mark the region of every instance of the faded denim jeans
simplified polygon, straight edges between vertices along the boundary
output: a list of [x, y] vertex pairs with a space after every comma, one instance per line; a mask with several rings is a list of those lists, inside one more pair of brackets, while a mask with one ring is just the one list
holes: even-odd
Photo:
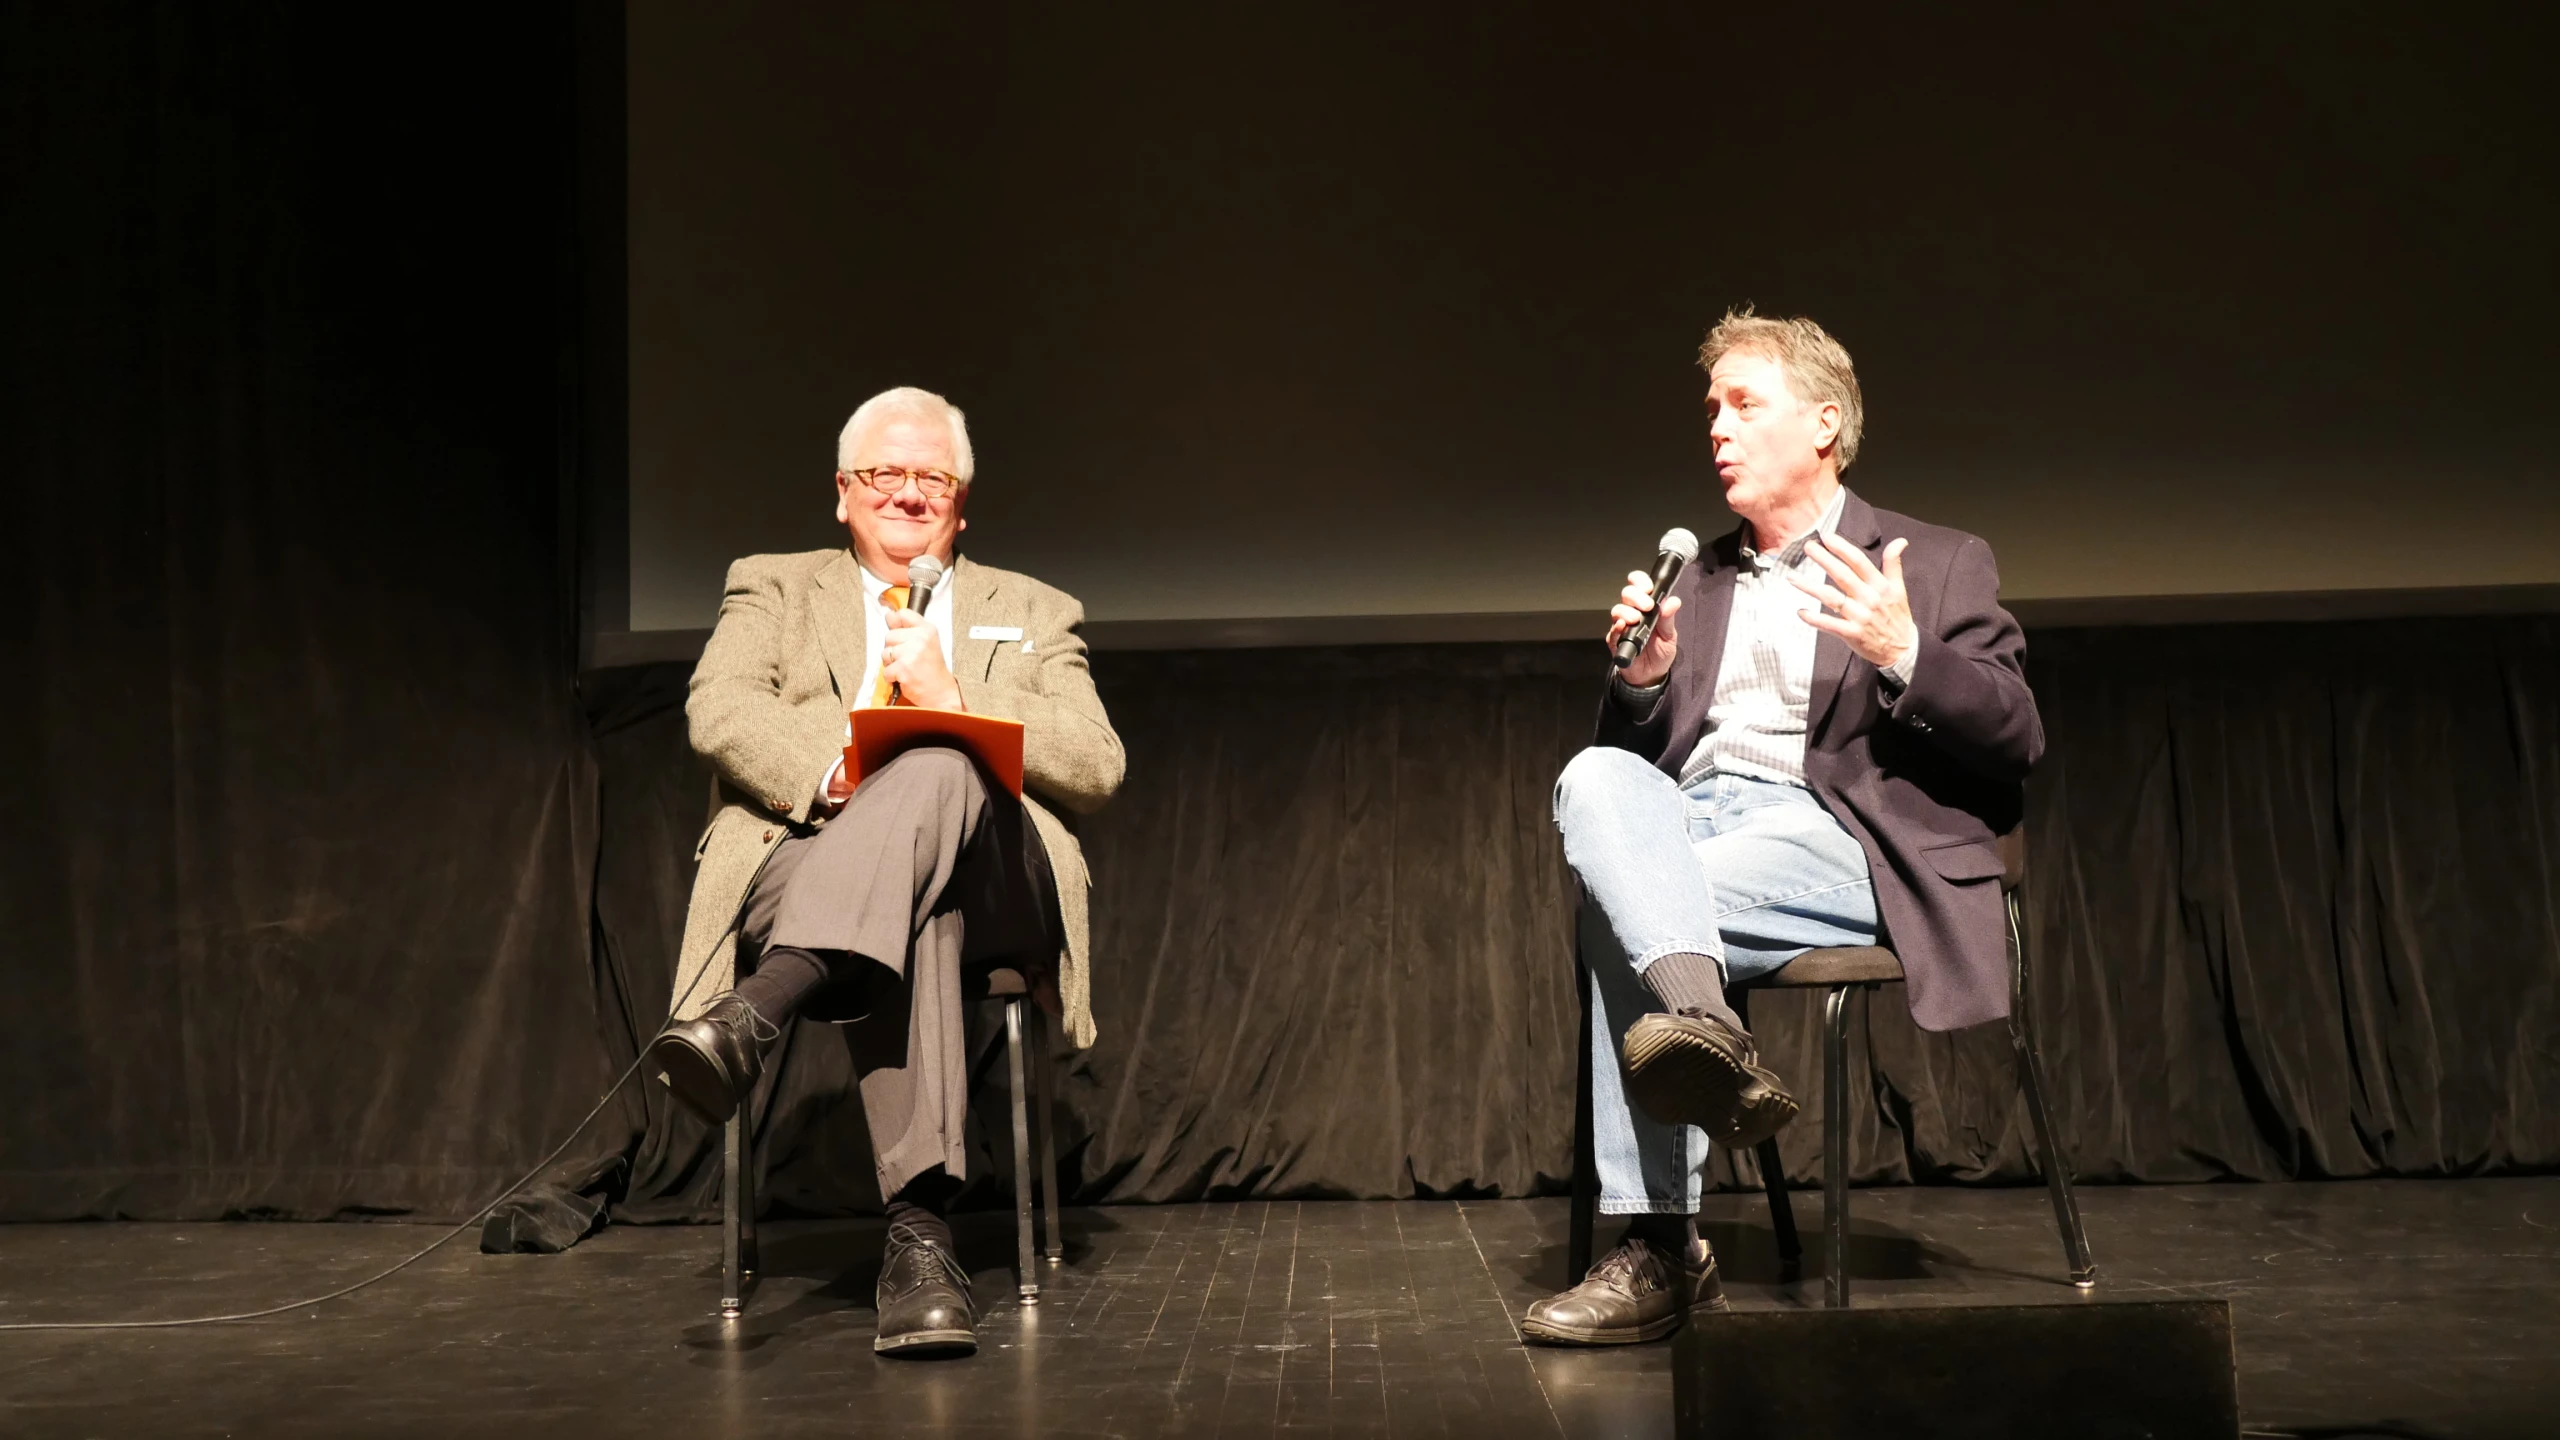
[[1699, 1205], [1708, 1142], [1696, 1127], [1663, 1125], [1633, 1108], [1623, 1092], [1621, 1038], [1640, 1015], [1664, 1008], [1640, 978], [1659, 956], [1682, 951], [1717, 958], [1730, 985], [1770, 972], [1810, 948], [1877, 944], [1878, 921], [1866, 857], [1858, 844], [1806, 788], [1712, 772], [1683, 789], [1649, 762], [1628, 751], [1596, 746], [1577, 755], [1558, 778], [1554, 816], [1585, 898], [1576, 925], [1593, 992], [1593, 1130], [1602, 1214], [1694, 1213]]

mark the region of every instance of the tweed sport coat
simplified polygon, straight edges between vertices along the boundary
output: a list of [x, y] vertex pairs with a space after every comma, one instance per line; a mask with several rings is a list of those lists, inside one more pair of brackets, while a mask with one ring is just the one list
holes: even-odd
[[[673, 995], [675, 1018], [690, 1018], [735, 982], [736, 921], [749, 888], [768, 854], [798, 825], [807, 825], [818, 781], [845, 744], [848, 695], [862, 683], [869, 661], [860, 566], [847, 549], [745, 557], [730, 566], [719, 619], [690, 683], [687, 710], [691, 744], [715, 771], [715, 812], [696, 849], [697, 865]], [[1089, 981], [1089, 876], [1077, 838], [1061, 813], [1088, 814], [1109, 800], [1123, 778], [1126, 758], [1090, 677], [1079, 601], [1022, 574], [974, 563], [963, 555], [951, 569], [954, 674], [968, 710], [1025, 724], [1025, 807], [1052, 867], [1066, 937], [1057, 976], [1066, 1035], [1080, 1048], [1094, 1040]], [[972, 639], [970, 627], [1018, 627], [1021, 640]]]
[[[1997, 568], [1990, 547], [1976, 536], [1875, 509], [1853, 493], [1846, 498], [1837, 531], [1879, 565], [1890, 538], [1910, 540], [1901, 562], [1920, 645], [1910, 685], [1891, 708], [1882, 704], [1879, 671], [1827, 632], [1818, 635], [1808, 714], [1806, 769], [1809, 789], [1865, 850], [1885, 937], [1906, 968], [1911, 1013], [1922, 1028], [1943, 1031], [2001, 1018], [2010, 1010], [2005, 912], [1999, 882], [2005, 868], [1996, 841], [2022, 817], [2023, 782], [2045, 748], [2040, 719], [2024, 675], [2024, 634], [1999, 601]], [[1681, 644], [1664, 693], [1645, 722], [1638, 723], [1612, 690], [1602, 706], [1595, 742], [1639, 753], [1676, 779], [1702, 735], [1720, 672], [1740, 559], [1740, 529], [1715, 542], [1675, 583]]]

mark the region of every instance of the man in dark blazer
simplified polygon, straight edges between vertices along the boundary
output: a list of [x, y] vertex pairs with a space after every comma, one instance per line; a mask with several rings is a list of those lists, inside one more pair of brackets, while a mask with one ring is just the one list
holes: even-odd
[[[2017, 623], [1999, 604], [1996, 563], [1982, 539], [1871, 507], [1840, 484], [1862, 435], [1862, 402], [1848, 353], [1814, 322], [1728, 314], [1701, 347], [1717, 476], [1741, 527], [1708, 547], [1675, 583], [1637, 660], [1612, 680], [1593, 745], [1567, 765], [1556, 790], [1556, 820], [1587, 899], [1581, 922], [1594, 990], [1595, 1051], [1616, 1047], [1626, 1063], [1594, 1067], [1594, 1134], [1603, 1212], [1632, 1216], [1627, 1239], [1575, 1287], [1530, 1309], [1523, 1334], [1549, 1343], [1618, 1344], [1671, 1334], [1692, 1302], [1722, 1308], [1714, 1263], [1693, 1227], [1708, 1139], [1746, 1147], [1778, 1130], [1799, 1104], [1767, 1066], [1723, 991], [1817, 947], [1890, 942], [1906, 967], [1912, 1013], [1925, 1029], [1948, 1030], [2005, 1016], [2008, 994], [1998, 838], [2019, 819], [2022, 782], [2044, 748]], [[1611, 617], [1611, 643], [1656, 607], [1649, 576], [1634, 573]]]

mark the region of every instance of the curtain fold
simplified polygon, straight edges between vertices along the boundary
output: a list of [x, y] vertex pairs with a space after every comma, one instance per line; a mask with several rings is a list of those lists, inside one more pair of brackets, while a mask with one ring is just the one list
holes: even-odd
[[[2031, 637], [2030, 672], [2053, 745], [2029, 792], [2031, 995], [2058, 1121], [2080, 1175], [2105, 1182], [2512, 1173], [2560, 1165], [2559, 856], [2560, 621], [2533, 617], [2056, 631]], [[1567, 882], [1547, 805], [1554, 774], [1587, 737], [1601, 677], [1585, 645], [1430, 646], [1099, 655], [1096, 676], [1130, 752], [1129, 784], [1083, 831], [1095, 878], [1097, 1047], [1061, 1062], [1066, 1154], [1083, 1201], [1537, 1194], [1560, 1190], [1569, 1162], [1574, 1023]], [[1925, 1034], [1890, 986], [1853, 1001], [1852, 1164], [1868, 1183], [2017, 1183], [2038, 1175], [2005, 1027]], [[862, 1204], [859, 1111], [813, 1115], [767, 1162], [796, 1208]], [[1818, 994], [1759, 995], [1752, 1018], [1774, 1063], [1810, 1096], [1819, 1089]], [[1780, 1142], [1793, 1179], [1818, 1177], [1822, 1110], [1811, 1104]], [[673, 1143], [654, 1153], [689, 1156], [689, 1215], [710, 1213], [706, 1151]], [[670, 833], [656, 849], [659, 896], [678, 895], [689, 865]], [[651, 764], [702, 785], [672, 722]], [[656, 678], [665, 706], [680, 704], [683, 666]], [[1717, 1156], [1721, 1184], [1752, 1179]]]
[[376, 54], [354, 15], [154, 7], [14, 7], [7, 22], [8, 159], [15, 238], [1, 403], [0, 588], [9, 704], [0, 705], [0, 914], [13, 1036], [0, 1068], [14, 1104], [0, 1135], [0, 1218], [457, 1215], [478, 1207], [554, 1143], [609, 1080], [585, 957], [597, 782], [574, 689], [575, 581], [563, 466], [565, 313], [566, 11], [530, 11], [506, 29], [424, 26]]

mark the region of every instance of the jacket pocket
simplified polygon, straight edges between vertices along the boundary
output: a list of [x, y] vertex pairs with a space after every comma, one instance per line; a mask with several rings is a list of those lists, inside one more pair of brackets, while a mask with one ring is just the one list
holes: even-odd
[[1925, 858], [1938, 875], [1949, 881], [1959, 883], [2004, 877], [2006, 867], [1996, 845], [1990, 842], [1969, 842], [1934, 847], [1923, 852]]

